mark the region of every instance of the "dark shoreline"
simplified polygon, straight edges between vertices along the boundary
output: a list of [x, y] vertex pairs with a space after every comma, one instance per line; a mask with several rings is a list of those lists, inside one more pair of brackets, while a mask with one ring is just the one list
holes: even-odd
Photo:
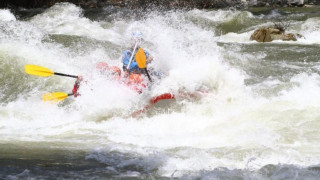
[[173, 1], [169, 0], [2, 0], [0, 3], [0, 8], [7, 8], [11, 9], [24, 8], [28, 9], [33, 8], [47, 8], [52, 6], [57, 3], [66, 2], [72, 3], [85, 9], [95, 8], [99, 8], [109, 6], [121, 7], [136, 8], [161, 7], [169, 9], [190, 9], [194, 8], [203, 9], [219, 8], [236, 7], [238, 8], [249, 7], [302, 7], [306, 5], [320, 5], [320, 0], [301, 0], [303, 1], [295, 0], [232, 0], [177, 0]]
[[[254, 170], [250, 170], [250, 160], [247, 167], [242, 169], [223, 167], [218, 167], [207, 170], [193, 170], [181, 172], [182, 176], [174, 176], [177, 171], [172, 169], [172, 177], [163, 176], [157, 172], [158, 170], [166, 160], [158, 160], [156, 166], [149, 168], [143, 165], [143, 162], [154, 162], [154, 156], [141, 156], [134, 154], [130, 154], [114, 151], [100, 151], [80, 150], [74, 147], [70, 149], [57, 146], [53, 147], [41, 145], [35, 141], [29, 144], [17, 144], [13, 143], [7, 144], [0, 143], [1, 146], [0, 151], [0, 179], [128, 179], [132, 180], [147, 179], [158, 179], [162, 180], [183, 179], [208, 179], [208, 177], [214, 177], [211, 179], [279, 179], [279, 177], [284, 177], [284, 179], [317, 179], [320, 175], [320, 165], [301, 166], [296, 164], [267, 164]], [[100, 162], [99, 158], [103, 158], [105, 162]], [[137, 162], [137, 164], [130, 163]]]

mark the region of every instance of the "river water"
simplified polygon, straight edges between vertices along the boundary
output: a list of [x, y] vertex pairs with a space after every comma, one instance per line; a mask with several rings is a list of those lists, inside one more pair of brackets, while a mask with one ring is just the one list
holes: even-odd
[[[22, 9], [15, 12], [3, 8], [0, 12], [0, 179], [34, 178], [41, 179], [55, 178], [86, 179], [118, 178], [141, 179], [170, 179], [318, 179], [320, 175], [320, 60], [320, 7], [270, 9], [266, 8], [211, 10], [168, 11], [154, 10], [131, 10], [112, 7], [90, 10], [85, 10], [72, 4], [62, 3], [47, 9]], [[155, 79], [154, 84], [140, 95], [120, 83], [100, 74], [95, 65], [102, 61], [121, 67], [121, 52], [129, 47], [131, 32], [141, 31], [144, 39], [142, 46], [155, 57], [154, 62], [147, 66], [163, 73], [162, 79]], [[26, 64], [36, 64], [57, 72], [84, 76], [86, 82], [80, 88], [81, 97], [76, 98], [70, 97], [58, 104], [41, 101], [41, 96], [47, 92], [70, 92], [75, 79], [60, 76], [40, 77], [28, 75], [23, 71]], [[263, 44], [248, 40], [257, 27], [272, 25], [279, 20], [289, 24], [287, 31], [304, 35], [295, 42], [277, 41]], [[138, 117], [131, 117], [132, 113], [147, 105], [150, 98], [165, 93], [171, 93], [177, 96], [177, 100], [168, 100], [160, 102]], [[208, 92], [196, 98], [179, 96], [200, 91]]]

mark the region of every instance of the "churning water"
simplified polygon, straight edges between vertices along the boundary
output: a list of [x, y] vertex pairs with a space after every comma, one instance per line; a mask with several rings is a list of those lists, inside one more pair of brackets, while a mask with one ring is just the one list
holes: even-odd
[[[0, 178], [14, 179], [19, 178], [76, 178], [80, 179], [127, 178], [237, 179], [318, 179], [320, 175], [320, 59], [320, 7], [301, 8], [231, 10], [150, 11], [121, 9], [109, 7], [89, 11], [68, 3], [62, 3], [45, 10], [24, 10], [16, 14], [5, 9], [0, 10]], [[121, 52], [130, 46], [130, 32], [143, 32], [143, 45], [156, 59], [148, 67], [164, 73], [162, 80], [156, 79], [152, 87], [140, 94], [98, 72], [96, 64], [102, 61], [121, 67]], [[70, 93], [75, 79], [65, 77], [53, 76], [45, 78], [25, 74], [24, 69], [25, 64], [34, 64], [46, 67], [56, 72], [85, 76], [85, 82], [80, 89], [81, 96], [77, 98], [69, 97], [62, 103], [54, 104], [41, 101], [43, 93], [60, 91]], [[270, 26], [279, 19], [291, 23], [287, 30], [304, 36], [295, 42], [278, 41], [262, 44], [248, 40], [257, 27]], [[137, 117], [131, 117], [132, 113], [146, 106], [151, 98], [164, 93], [173, 93], [178, 99], [164, 101]], [[199, 98], [184, 97], [180, 95], [199, 91], [206, 90], [206, 94]]]

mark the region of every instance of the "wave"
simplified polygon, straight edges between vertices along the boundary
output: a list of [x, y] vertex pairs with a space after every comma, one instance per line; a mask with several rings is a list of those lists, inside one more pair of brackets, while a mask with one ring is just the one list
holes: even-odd
[[[154, 173], [162, 177], [193, 177], [193, 173], [202, 177], [214, 177], [213, 171], [220, 167], [245, 171], [256, 172], [271, 164], [292, 164], [303, 167], [319, 164], [317, 137], [320, 98], [317, 94], [319, 88], [317, 45], [300, 46], [308, 43], [300, 40], [288, 43], [278, 42], [260, 44], [248, 41], [253, 28], [270, 23], [266, 21], [258, 22], [259, 18], [248, 11], [226, 10], [203, 11], [199, 10], [183, 11], [151, 12], [137, 19], [91, 20], [85, 16], [81, 7], [62, 2], [27, 20], [14, 19], [0, 22], [0, 142], [4, 144], [23, 145], [28, 144], [31, 148], [36, 142], [41, 147], [66, 150], [69, 154], [74, 149], [81, 151], [81, 159], [93, 160], [103, 164], [117, 175], [128, 170], [129, 176], [138, 176], [146, 172]], [[96, 64], [101, 61], [121, 67], [121, 52], [129, 47], [130, 35], [134, 30], [144, 33], [142, 47], [150, 52], [155, 58], [154, 62], [147, 66], [165, 74], [161, 80], [155, 80], [154, 85], [141, 94], [136, 93], [120, 83], [102, 75], [96, 69]], [[81, 96], [75, 99], [71, 97], [59, 104], [51, 104], [41, 101], [41, 95], [47, 92], [60, 91], [70, 93], [75, 79], [54, 76], [46, 78], [26, 75], [23, 68], [24, 64], [34, 64], [46, 67], [56, 72], [85, 76], [85, 81], [80, 89]], [[163, 93], [171, 93], [175, 95], [186, 92], [192, 93], [203, 89], [207, 91], [206, 95], [199, 99], [181, 98], [174, 102], [166, 102], [163, 107], [154, 107], [147, 113], [137, 118], [130, 117], [131, 113], [147, 105], [150, 98]], [[308, 42], [313, 42], [307, 33], [318, 33], [318, 18], [310, 18], [304, 22], [297, 22], [292, 29], [303, 34]], [[110, 152], [119, 155], [110, 157]], [[232, 28], [233, 23], [240, 27]]]
[[12, 14], [10, 10], [6, 9], [0, 9], [0, 21], [16, 21], [16, 16], [15, 18], [14, 14]]

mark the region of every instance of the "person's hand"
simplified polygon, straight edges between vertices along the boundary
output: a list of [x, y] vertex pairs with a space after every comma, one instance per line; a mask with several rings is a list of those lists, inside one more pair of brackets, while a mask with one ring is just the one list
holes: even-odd
[[154, 59], [153, 56], [149, 55], [149, 56], [146, 61], [148, 62], [146, 63], [149, 63]]
[[79, 83], [83, 80], [83, 76], [81, 75], [79, 75], [76, 81], [76, 83]]

